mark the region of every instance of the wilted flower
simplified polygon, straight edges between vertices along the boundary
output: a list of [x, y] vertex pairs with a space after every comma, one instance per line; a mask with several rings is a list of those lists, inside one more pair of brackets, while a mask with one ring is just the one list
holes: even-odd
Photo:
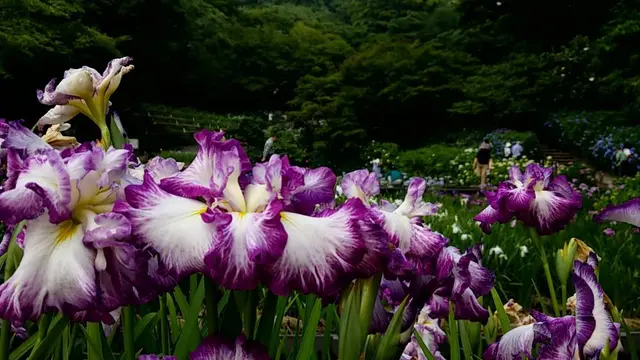
[[56, 124], [49, 127], [46, 132], [42, 139], [51, 146], [56, 149], [62, 149], [70, 147], [75, 147], [79, 145], [75, 137], [63, 135], [62, 132], [68, 130], [71, 126], [63, 122], [63, 124]]
[[[133, 69], [133, 65], [130, 65], [132, 58], [124, 57], [112, 60], [102, 74], [92, 68], [85, 66], [79, 69], [70, 69], [65, 71], [63, 79], [56, 86], [55, 79], [50, 81], [43, 90], [39, 90], [37, 94], [39, 101], [46, 105], [55, 105], [38, 122], [39, 126], [58, 124], [68, 121], [80, 113], [84, 114], [100, 127], [102, 131], [108, 133], [108, 128], [106, 122], [106, 115], [110, 104], [109, 99], [120, 84], [122, 76]], [[108, 140], [108, 136], [104, 136], [103, 140]], [[104, 145], [108, 147], [109, 143]]]
[[482, 229], [489, 234], [492, 224], [496, 222], [505, 223], [514, 217], [523, 222], [526, 226], [535, 227], [538, 233], [544, 235], [553, 233], [564, 228], [580, 209], [582, 203], [580, 195], [574, 191], [564, 176], [559, 176], [552, 179], [552, 168], [543, 168], [536, 164], [531, 164], [527, 166], [523, 175], [518, 167], [510, 167], [510, 180], [501, 183], [496, 193], [488, 192], [486, 195], [490, 205], [473, 219], [481, 222]]

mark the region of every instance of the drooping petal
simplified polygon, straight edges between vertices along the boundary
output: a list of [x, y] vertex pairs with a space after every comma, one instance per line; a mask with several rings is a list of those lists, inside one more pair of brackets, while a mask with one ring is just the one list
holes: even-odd
[[280, 213], [282, 206], [279, 201], [272, 201], [261, 213], [231, 213], [231, 222], [220, 229], [220, 237], [216, 239], [215, 246], [205, 255], [205, 263], [210, 277], [226, 288], [234, 290], [252, 290], [258, 285], [260, 276], [259, 266], [273, 263], [279, 259], [283, 252], [287, 241], [287, 235], [281, 222]]
[[289, 294], [292, 290], [296, 289], [304, 293], [314, 293], [326, 296], [336, 295], [349, 280], [364, 255], [365, 245], [357, 223], [366, 215], [367, 210], [359, 199], [350, 199], [341, 207], [335, 210], [326, 212], [320, 217], [311, 217], [294, 213], [285, 212], [281, 213], [282, 223], [288, 236], [287, 243], [282, 257], [274, 264], [269, 266], [269, 274], [265, 280], [273, 292], [280, 295]]
[[597, 280], [594, 269], [588, 264], [575, 260], [572, 278], [576, 289], [576, 320], [577, 342], [587, 358], [596, 358], [608, 343], [610, 352], [617, 346], [619, 338], [619, 330], [613, 322], [610, 315], [607, 311], [604, 299], [605, 294]]
[[223, 217], [214, 217], [207, 205], [198, 201], [177, 196], [167, 193], [156, 184], [150, 174], [145, 173], [143, 185], [130, 185], [125, 189], [126, 203], [118, 201], [114, 207], [114, 211], [122, 214], [131, 222], [134, 235], [146, 246], [152, 247], [159, 255], [162, 265], [178, 276], [186, 275], [204, 269], [204, 257], [213, 244], [217, 224], [214, 220], [218, 221]]
[[385, 219], [383, 226], [390, 239], [390, 243], [402, 251], [407, 260], [411, 263], [416, 274], [424, 274], [428, 272], [433, 261], [440, 251], [445, 245], [447, 241], [443, 236], [430, 230], [422, 225], [418, 218], [411, 219], [397, 212], [390, 213], [382, 211]]
[[56, 105], [48, 111], [37, 122], [40, 128], [45, 125], [49, 125], [60, 124], [68, 121], [80, 113], [80, 109], [78, 107], [67, 105]]
[[245, 360], [269, 360], [270, 358], [266, 348], [261, 344], [248, 341], [243, 334], [233, 342], [229, 341], [225, 339], [213, 336], [207, 337], [196, 350], [190, 354], [190, 360], [220, 360], [224, 359]]
[[553, 318], [541, 323], [534, 324], [535, 343], [546, 342], [539, 350], [537, 359], [542, 360], [573, 360], [579, 358], [576, 351], [576, 318], [572, 316], [565, 316], [565, 317], [554, 319]]
[[25, 127], [21, 125], [21, 123], [17, 121], [13, 121], [6, 124], [6, 136], [2, 144], [2, 148], [18, 150], [25, 156], [32, 155], [39, 151], [51, 149], [53, 148], [41, 138]]
[[640, 198], [635, 198], [618, 205], [610, 205], [605, 208], [598, 214], [594, 218], [596, 222], [613, 221], [622, 222], [630, 224], [640, 228]]
[[[82, 243], [83, 227], [70, 220], [57, 225], [51, 224], [46, 214], [28, 222], [29, 230], [26, 235], [24, 253], [22, 260], [15, 273], [4, 283], [0, 286], [0, 317], [16, 322], [21, 322], [28, 319], [37, 320], [44, 311], [55, 310], [71, 316], [76, 312], [92, 308], [96, 301], [94, 258], [94, 250], [88, 248]], [[85, 316], [91, 318], [90, 313]]]
[[512, 329], [502, 336], [499, 342], [491, 344], [484, 354], [484, 360], [511, 360], [525, 358], [532, 358], [532, 349], [535, 335], [534, 330], [534, 324], [529, 324]]
[[454, 314], [456, 319], [476, 321], [485, 324], [489, 317], [488, 311], [481, 306], [471, 288], [468, 288], [460, 295], [452, 297], [452, 301], [455, 303]]
[[54, 150], [47, 150], [40, 154], [31, 156], [23, 162], [14, 151], [10, 150], [8, 154], [8, 179], [5, 185], [5, 190], [0, 196], [0, 220], [10, 224], [14, 224], [24, 219], [33, 219], [41, 214], [44, 206], [48, 209], [51, 221], [58, 222], [65, 220], [69, 215], [68, 203], [71, 199], [71, 183], [63, 162], [59, 154]]
[[514, 215], [510, 212], [498, 205], [498, 207], [490, 204], [497, 201], [498, 197], [495, 193], [490, 192], [486, 192], [485, 194], [490, 205], [488, 206], [474, 217], [473, 220], [480, 223], [480, 227], [485, 233], [490, 234], [493, 223], [506, 223], [512, 219]]
[[344, 194], [348, 198], [354, 198], [352, 197], [360, 198], [365, 204], [368, 203], [368, 199], [372, 196], [379, 194], [380, 190], [380, 186], [375, 173], [370, 172], [365, 169], [361, 169], [345, 174], [340, 185]]
[[558, 193], [551, 191], [544, 190], [540, 191], [536, 191], [536, 196], [534, 200], [531, 204], [530, 211], [525, 213], [520, 213], [516, 216], [528, 226], [535, 227], [539, 234], [546, 235], [554, 233], [564, 228], [576, 214], [581, 206], [581, 201], [577, 201], [572, 198], [568, 199], [558, 195]]

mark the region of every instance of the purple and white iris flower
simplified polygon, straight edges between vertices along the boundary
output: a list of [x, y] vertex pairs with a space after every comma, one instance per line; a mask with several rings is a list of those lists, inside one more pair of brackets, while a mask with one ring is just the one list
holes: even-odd
[[[384, 271], [389, 277], [413, 274], [419, 275], [426, 274], [432, 262], [446, 245], [448, 241], [441, 235], [432, 231], [423, 224], [422, 217], [436, 214], [439, 206], [424, 202], [423, 197], [426, 186], [425, 180], [420, 178], [412, 178], [408, 185], [408, 191], [403, 202], [398, 206], [385, 201], [378, 206], [372, 206], [365, 224], [370, 230], [364, 234], [376, 233], [371, 236], [367, 236], [367, 254], [363, 263], [372, 268], [378, 258], [382, 257], [386, 259]], [[379, 193], [379, 185], [375, 173], [370, 173], [366, 170], [358, 170], [344, 175], [341, 186], [344, 193], [349, 199], [358, 198], [365, 204], [369, 204], [369, 198]], [[376, 226], [380, 228], [382, 234], [377, 233]]]
[[423, 275], [392, 280], [382, 279], [374, 308], [371, 332], [384, 332], [401, 301], [409, 294], [410, 298], [404, 312], [402, 330], [407, 329], [414, 321], [419, 312], [426, 304], [429, 308], [429, 314], [437, 318], [443, 318], [448, 315], [450, 308], [450, 303], [454, 303], [454, 315], [456, 319], [476, 321], [485, 323], [489, 316], [488, 311], [481, 306], [477, 298], [488, 294], [494, 286], [495, 275], [481, 265], [482, 244], [478, 244], [469, 249], [462, 255], [457, 248], [449, 247], [442, 249], [436, 261], [432, 263], [429, 275]]
[[[270, 358], [266, 348], [260, 343], [249, 341], [243, 334], [233, 341], [228, 340], [214, 335], [206, 338], [203, 341], [189, 356], [189, 360], [221, 360], [225, 359], [244, 360], [269, 360]], [[137, 360], [172, 360], [177, 359], [172, 356], [142, 355]]]
[[593, 218], [598, 222], [612, 221], [628, 223], [636, 227], [636, 228], [640, 227], [640, 198], [635, 198], [618, 205], [609, 205]]
[[236, 140], [223, 140], [223, 133], [204, 130], [194, 135], [199, 145], [199, 151], [193, 163], [183, 171], [163, 179], [158, 183], [149, 170], [145, 172], [143, 184], [126, 186], [125, 201], [117, 203], [115, 211], [124, 215], [130, 220], [139, 245], [153, 250], [158, 256], [157, 272], [178, 280], [192, 272], [203, 272], [226, 288], [237, 290], [254, 289], [261, 280], [276, 294], [285, 295], [295, 289], [305, 293], [315, 293], [328, 296], [336, 294], [351, 277], [364, 254], [365, 248], [358, 221], [367, 213], [360, 200], [347, 201], [342, 207], [310, 215], [316, 205], [333, 200], [335, 177], [327, 168], [307, 169], [290, 166], [287, 159], [274, 156], [268, 162], [252, 167], [245, 152]]
[[532, 312], [532, 316], [536, 319], [536, 323], [519, 327], [507, 332], [498, 342], [491, 345], [485, 352], [484, 360], [504, 360], [518, 358], [524, 354], [531, 359], [534, 345], [541, 344], [537, 359], [545, 360], [558, 359], [598, 359], [602, 353], [612, 353], [621, 348], [620, 341], [620, 325], [613, 322], [611, 317], [606, 308], [604, 292], [597, 280], [593, 262], [585, 262], [575, 261], [572, 276], [576, 292], [576, 315], [559, 318], [553, 318], [537, 312]]
[[39, 127], [67, 122], [81, 112], [93, 121], [102, 129], [106, 127], [106, 116], [110, 102], [110, 97], [118, 87], [123, 75], [133, 70], [132, 58], [124, 57], [110, 61], [105, 71], [101, 74], [93, 68], [85, 66], [79, 69], [70, 69], [65, 71], [63, 79], [56, 85], [55, 79], [51, 80], [44, 89], [37, 92], [38, 99], [42, 104], [54, 106], [38, 122]]
[[548, 235], [563, 229], [574, 217], [581, 207], [582, 200], [580, 194], [573, 189], [565, 176], [552, 177], [553, 168], [545, 168], [533, 163], [526, 167], [524, 175], [516, 165], [509, 170], [510, 179], [500, 184], [496, 192], [490, 192], [486, 194], [490, 205], [473, 219], [480, 222], [483, 230], [488, 233], [491, 231], [491, 225], [496, 222], [505, 223], [514, 218], [522, 221], [526, 226], [534, 227], [540, 235]]
[[19, 155], [23, 149], [8, 148], [7, 161], [8, 177], [0, 197], [0, 220], [11, 226], [26, 220], [26, 231], [23, 237], [24, 255], [15, 273], [0, 286], [0, 317], [19, 323], [27, 319], [37, 320], [44, 311], [56, 310], [76, 320], [112, 322], [109, 311], [138, 299], [135, 288], [136, 252], [132, 245], [125, 242], [130, 233], [130, 225], [123, 215], [112, 212], [120, 177], [124, 174], [129, 151], [112, 149], [107, 151], [89, 144], [73, 150], [61, 152], [45, 147], [23, 158]]
[[[417, 333], [422, 339], [424, 343], [436, 360], [446, 360], [439, 351], [439, 345], [447, 341], [447, 336], [440, 326], [442, 321], [436, 317], [433, 318], [428, 304], [422, 308], [414, 327]], [[423, 353], [414, 333], [412, 336], [410, 341], [405, 348], [401, 357], [401, 360], [427, 360], [427, 356]]]

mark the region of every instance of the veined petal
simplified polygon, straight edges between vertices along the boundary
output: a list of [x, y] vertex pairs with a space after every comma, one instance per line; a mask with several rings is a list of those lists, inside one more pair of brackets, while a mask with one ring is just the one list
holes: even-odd
[[131, 222], [134, 234], [143, 245], [152, 247], [159, 255], [163, 266], [179, 275], [184, 275], [204, 269], [204, 257], [213, 244], [217, 223], [205, 222], [214, 220], [210, 210], [205, 203], [194, 200], [180, 197], [167, 193], [156, 184], [150, 174], [145, 173], [143, 185], [130, 185], [125, 189], [126, 203], [118, 201], [114, 207], [114, 211], [122, 214]]
[[44, 90], [37, 90], [37, 97], [40, 103], [47, 105], [63, 105], [67, 104], [70, 100], [78, 98], [75, 96], [56, 91], [56, 81], [57, 80], [53, 79], [45, 86]]
[[370, 196], [377, 195], [380, 191], [379, 183], [375, 174], [365, 169], [361, 169], [345, 174], [340, 185], [346, 197], [351, 198], [355, 197], [361, 199], [366, 205]]
[[468, 288], [460, 295], [454, 295], [452, 299], [455, 305], [454, 311], [456, 319], [468, 320], [480, 322], [484, 324], [486, 323], [489, 317], [488, 311], [481, 306], [477, 300], [476, 296], [470, 288]]
[[274, 264], [269, 266], [269, 276], [264, 280], [273, 292], [280, 295], [289, 294], [292, 290], [296, 289], [304, 293], [314, 293], [324, 296], [329, 296], [337, 294], [344, 284], [349, 282], [352, 274], [364, 255], [365, 245], [359, 230], [358, 222], [366, 213], [366, 209], [359, 199], [350, 199], [343, 206], [336, 210], [327, 212], [321, 217], [312, 217], [286, 212], [281, 213], [282, 223], [288, 236], [287, 243], [282, 257]]
[[120, 240], [124, 239], [131, 234], [131, 225], [124, 215], [110, 212], [96, 215], [91, 219], [91, 223], [87, 226], [87, 230], [83, 238], [83, 242], [90, 245], [94, 248], [101, 248], [120, 245]]
[[499, 342], [490, 345], [483, 355], [484, 360], [511, 360], [525, 358], [532, 358], [532, 349], [535, 336], [534, 329], [534, 324], [520, 326], [509, 331], [503, 335]]
[[[336, 177], [331, 169], [324, 167], [309, 169], [296, 168], [298, 172], [303, 174], [304, 185], [298, 187], [287, 197], [291, 203], [293, 211], [309, 215], [313, 212], [315, 205], [330, 202], [335, 199], [335, 191]], [[289, 175], [290, 179], [295, 177]]]
[[512, 183], [517, 186], [524, 186], [524, 177], [519, 167], [517, 166], [511, 166], [509, 169], [509, 177]]
[[[366, 247], [366, 252], [361, 262], [358, 266], [357, 272], [359, 277], [367, 278], [382, 270], [385, 265], [390, 265], [393, 260], [388, 259], [392, 256], [388, 245], [389, 243], [387, 234], [382, 225], [385, 217], [378, 211], [369, 211], [367, 215], [359, 223], [361, 229], [360, 231], [363, 237]], [[403, 273], [410, 268], [401, 266], [395, 269], [395, 273]], [[402, 260], [399, 264], [406, 264], [406, 258], [400, 253]]]
[[551, 319], [542, 323], [534, 324], [535, 342], [543, 342], [547, 343], [540, 348], [537, 359], [542, 360], [571, 360], [578, 359], [576, 337], [576, 318], [572, 316], [566, 316], [561, 318]]
[[77, 311], [82, 311], [92, 307], [96, 300], [94, 261], [94, 250], [85, 247], [82, 241], [83, 227], [69, 220], [57, 225], [51, 224], [46, 214], [27, 223], [29, 230], [26, 235], [24, 253], [22, 260], [15, 273], [4, 283], [0, 286], [0, 317], [16, 322], [21, 322], [28, 319], [37, 320], [42, 313], [49, 310], [56, 310], [70, 316]]
[[30, 130], [23, 126], [17, 121], [13, 121], [6, 124], [6, 137], [2, 143], [2, 148], [18, 150], [22, 152], [25, 155], [32, 155], [39, 151], [52, 149], [52, 147], [48, 144], [45, 141]]
[[243, 360], [269, 360], [270, 358], [266, 348], [261, 344], [248, 341], [243, 334], [233, 342], [215, 336], [211, 336], [205, 339], [199, 347], [189, 355], [191, 360], [220, 360], [224, 359]]
[[205, 255], [205, 263], [207, 267], [209, 276], [226, 288], [234, 290], [252, 290], [258, 285], [260, 274], [258, 270], [260, 265], [271, 264], [278, 260], [284, 250], [287, 241], [287, 237], [280, 219], [281, 204], [277, 200], [270, 203], [262, 213], [231, 213], [231, 222], [220, 229], [220, 236], [216, 239], [215, 246]]
[[436, 256], [445, 245], [447, 241], [443, 236], [430, 230], [420, 224], [419, 219], [411, 219], [397, 212], [390, 213], [381, 211], [385, 218], [383, 226], [389, 237], [391, 243], [403, 252], [407, 259], [413, 266], [416, 274], [423, 274], [427, 272]]
[[492, 230], [492, 225], [495, 223], [505, 223], [509, 221], [513, 216], [513, 214], [507, 211], [495, 209], [493, 206], [489, 205], [472, 219], [480, 223], [480, 227], [486, 234], [490, 234]]
[[68, 205], [71, 198], [71, 183], [63, 162], [59, 154], [54, 150], [48, 150], [40, 154], [31, 156], [23, 162], [11, 149], [8, 154], [8, 178], [5, 191], [0, 196], [0, 220], [12, 224], [25, 219], [33, 219], [42, 213], [43, 206], [49, 209], [49, 215], [52, 222], [59, 222], [66, 219], [69, 215]]
[[536, 191], [536, 197], [532, 203], [529, 211], [525, 213], [518, 213], [517, 217], [521, 219], [527, 226], [535, 227], [538, 232], [542, 235], [552, 234], [564, 228], [575, 215], [581, 206], [581, 202], [574, 199], [569, 199], [560, 196], [556, 193], [552, 191], [543, 190], [541, 191]]
[[415, 177], [410, 180], [407, 193], [403, 202], [394, 212], [407, 217], [420, 217], [434, 214], [434, 205], [429, 203], [424, 203], [423, 196], [426, 189], [426, 180]]
[[94, 88], [93, 78], [89, 72], [83, 69], [70, 69], [65, 72], [64, 77], [56, 87], [55, 91], [64, 94], [74, 97], [85, 99], [89, 99], [93, 96]]
[[37, 123], [39, 127], [43, 127], [45, 125], [49, 125], [60, 124], [68, 121], [80, 113], [80, 109], [77, 107], [69, 105], [57, 105], [52, 108], [39, 119]]
[[597, 222], [611, 221], [624, 222], [640, 228], [640, 198], [635, 198], [618, 205], [609, 205], [594, 217]]
[[535, 198], [535, 192], [533, 188], [533, 183], [526, 186], [511, 186], [502, 182], [497, 191], [497, 196], [503, 200], [502, 203], [505, 207], [507, 211], [513, 212], [520, 211], [527, 211]]
[[[238, 175], [245, 171], [250, 170], [251, 166], [246, 154], [240, 145], [236, 140], [220, 141], [223, 137], [223, 133], [202, 130], [194, 135], [195, 138], [199, 145], [199, 150], [197, 155], [193, 162], [183, 171], [161, 181], [161, 187], [165, 190], [174, 194], [190, 198], [211, 197], [213, 189], [211, 189], [214, 178], [227, 173], [228, 171], [227, 167], [231, 165], [233, 169]], [[225, 179], [217, 179], [215, 185], [220, 186], [219, 181]]]
[[550, 167], [548, 168], [543, 167], [536, 163], [530, 163], [525, 169], [524, 180], [525, 178], [525, 186], [530, 182], [538, 187], [545, 188], [547, 187], [551, 179], [553, 172], [553, 168]]
[[594, 269], [588, 264], [575, 260], [572, 278], [576, 289], [576, 322], [577, 340], [579, 347], [587, 358], [596, 358], [608, 343], [609, 345], [609, 350], [613, 351], [618, 344], [619, 336], [619, 330], [613, 322], [609, 313], [607, 312], [604, 300], [604, 292], [597, 280]]
[[157, 156], [147, 162], [145, 169], [148, 170], [153, 179], [158, 183], [163, 179], [171, 176], [179, 172], [185, 164], [179, 163], [174, 159], [172, 158], [165, 159], [161, 157]]

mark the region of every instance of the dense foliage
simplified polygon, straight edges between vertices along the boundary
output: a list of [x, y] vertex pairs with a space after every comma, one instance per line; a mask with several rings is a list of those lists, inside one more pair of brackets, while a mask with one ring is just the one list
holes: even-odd
[[[300, 132], [290, 150], [300, 149], [301, 156], [312, 162], [353, 167], [360, 161], [356, 154], [372, 139], [397, 143], [410, 150], [461, 127], [490, 128], [502, 127], [536, 129], [550, 114], [565, 109], [614, 111], [620, 123], [630, 123], [638, 114], [638, 57], [635, 53], [640, 31], [637, 3], [624, 0], [591, 3], [572, 0], [553, 2], [474, 0], [385, 1], [379, 0], [245, 0], [241, 2], [226, 0], [30, 0], [26, 1], [5, 1], [0, 10], [3, 21], [0, 25], [0, 96], [5, 99], [2, 116], [35, 121], [43, 109], [38, 107], [32, 91], [49, 81], [49, 74], [84, 63], [97, 66], [118, 53], [133, 56], [139, 69], [131, 78], [131, 85], [118, 96], [118, 109], [123, 117], [136, 119], [128, 122], [130, 135], [149, 138], [141, 144], [153, 148], [183, 129], [153, 125], [153, 120], [129, 99], [175, 107], [186, 106], [220, 114], [258, 113], [264, 121], [269, 111], [289, 114], [281, 133], [294, 128]], [[264, 133], [250, 141], [264, 142]]]

